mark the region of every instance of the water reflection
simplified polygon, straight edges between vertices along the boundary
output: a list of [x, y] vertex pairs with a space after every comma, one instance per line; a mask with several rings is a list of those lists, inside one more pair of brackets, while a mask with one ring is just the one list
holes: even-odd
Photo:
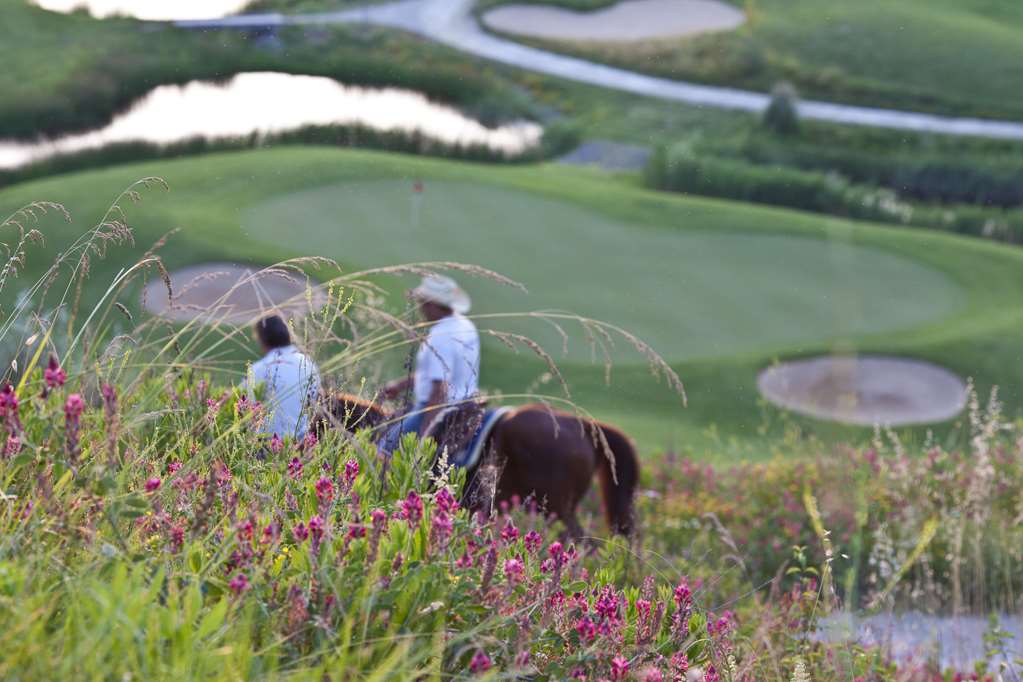
[[283, 132], [308, 125], [359, 124], [381, 131], [419, 132], [430, 138], [450, 144], [483, 145], [508, 154], [515, 154], [536, 145], [543, 130], [538, 124], [522, 121], [490, 129], [452, 108], [431, 102], [420, 93], [398, 89], [374, 89], [342, 85], [329, 78], [271, 73], [244, 73], [225, 83], [194, 82], [181, 86], [159, 86], [141, 99], [131, 110], [118, 116], [103, 129], [50, 141], [32, 143], [0, 142], [0, 168], [13, 168], [54, 155], [98, 148], [113, 143], [143, 141], [158, 144], [168, 144], [198, 137], [210, 139]]
[[170, 2], [162, 0], [33, 0], [35, 4], [44, 9], [52, 11], [67, 13], [83, 7], [95, 18], [104, 18], [114, 16], [125, 16], [145, 20], [193, 20], [221, 18], [242, 11], [252, 0], [174, 0]]

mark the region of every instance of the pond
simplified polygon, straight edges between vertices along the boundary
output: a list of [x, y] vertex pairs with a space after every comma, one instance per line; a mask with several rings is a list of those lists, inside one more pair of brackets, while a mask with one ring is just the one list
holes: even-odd
[[0, 168], [15, 168], [56, 155], [98, 148], [115, 143], [140, 142], [167, 144], [202, 137], [210, 140], [286, 132], [310, 125], [360, 125], [380, 131], [416, 132], [440, 142], [459, 145], [482, 145], [511, 156], [539, 144], [542, 126], [522, 120], [491, 129], [453, 108], [432, 102], [418, 92], [393, 88], [377, 89], [343, 85], [329, 78], [266, 72], [240, 74], [223, 83], [196, 81], [181, 86], [171, 85], [157, 87], [101, 130], [30, 143], [0, 140]]
[[33, 0], [34, 4], [44, 9], [57, 12], [68, 13], [80, 8], [86, 10], [95, 18], [105, 18], [115, 16], [131, 17], [144, 20], [196, 20], [220, 18], [237, 13], [250, 4], [252, 0], [175, 0], [171, 2], [155, 0]]

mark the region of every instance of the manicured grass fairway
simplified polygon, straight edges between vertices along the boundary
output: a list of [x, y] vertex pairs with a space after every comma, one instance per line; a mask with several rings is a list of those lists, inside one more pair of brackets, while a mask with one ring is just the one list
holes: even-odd
[[[183, 228], [162, 251], [170, 267], [211, 259], [236, 259], [270, 263], [291, 256], [313, 254], [335, 257], [349, 268], [443, 257], [491, 266], [525, 282], [533, 292], [527, 297], [488, 283], [470, 282], [480, 313], [560, 307], [617, 323], [642, 335], [678, 369], [689, 389], [690, 407], [683, 410], [665, 388], [650, 379], [640, 359], [619, 350], [611, 388], [603, 386], [603, 369], [583, 359], [584, 343], [577, 332], [563, 366], [579, 403], [626, 428], [648, 449], [670, 446], [702, 457], [769, 456], [759, 435], [783, 428], [777, 412], [758, 406], [755, 373], [778, 356], [819, 352], [843, 344], [928, 358], [977, 379], [981, 389], [998, 382], [1011, 409], [1017, 410], [1023, 373], [1016, 365], [1023, 339], [1023, 253], [1016, 248], [926, 232], [860, 225], [795, 212], [651, 193], [596, 173], [550, 165], [523, 167], [476, 166], [393, 155], [314, 148], [288, 148], [138, 165], [53, 178], [0, 191], [0, 211], [5, 213], [34, 198], [66, 202], [78, 220], [72, 228], [48, 220], [46, 251], [30, 254], [35, 266], [95, 220], [120, 188], [145, 174], [165, 176], [173, 190], [151, 195], [129, 213], [138, 232], [137, 247], [94, 266], [93, 286], [104, 286], [114, 270], [172, 228]], [[510, 393], [525, 390], [542, 370], [540, 363], [487, 344], [483, 384]], [[822, 436], [864, 434], [799, 419], [796, 423]], [[411, 181], [422, 177], [426, 186], [416, 220]]]
[[[945, 317], [962, 306], [966, 297], [955, 282], [939, 271], [882, 250], [853, 244], [835, 234], [828, 239], [760, 232], [702, 230], [698, 222], [685, 232], [612, 218], [579, 205], [525, 191], [476, 182], [427, 180], [424, 193], [415, 196], [409, 179], [344, 182], [278, 196], [248, 208], [242, 218], [243, 229], [252, 236], [274, 244], [283, 226], [289, 225], [289, 248], [299, 253], [320, 253], [365, 267], [419, 260], [452, 260], [483, 265], [525, 283], [531, 295], [495, 285], [475, 285], [481, 313], [534, 309], [559, 309], [610, 321], [638, 335], [672, 361], [722, 357], [906, 328]], [[589, 356], [585, 342], [577, 337], [574, 357]], [[687, 224], [684, 212], [665, 224]], [[545, 325], [537, 323], [531, 334], [543, 332]], [[559, 344], [551, 337], [549, 349], [556, 352]]]

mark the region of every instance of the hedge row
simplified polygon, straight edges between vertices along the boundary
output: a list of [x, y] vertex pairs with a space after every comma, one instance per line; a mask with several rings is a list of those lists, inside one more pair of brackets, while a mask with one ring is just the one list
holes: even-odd
[[782, 140], [764, 135], [750, 135], [736, 151], [739, 157], [755, 164], [780, 165], [804, 170], [835, 171], [857, 183], [887, 187], [905, 197], [925, 202], [957, 204], [961, 203], [1008, 208], [1023, 205], [1023, 155], [999, 156], [954, 153], [922, 152], [914, 149], [908, 153], [887, 151], [883, 153], [857, 147], [809, 142], [789, 138]]
[[538, 146], [515, 155], [509, 155], [483, 145], [461, 145], [444, 143], [415, 132], [393, 131], [379, 131], [361, 126], [309, 126], [288, 132], [271, 135], [252, 135], [217, 139], [195, 138], [169, 145], [160, 145], [144, 142], [119, 143], [96, 149], [55, 156], [18, 169], [0, 170], [0, 187], [50, 175], [148, 160], [165, 159], [216, 152], [275, 146], [304, 144], [381, 150], [485, 163], [517, 163], [535, 161], [562, 155], [578, 144], [579, 136], [576, 129], [566, 124], [555, 123], [547, 127]]
[[941, 206], [905, 202], [892, 190], [853, 184], [839, 174], [808, 171], [785, 167], [755, 165], [736, 159], [707, 158], [696, 155], [687, 146], [671, 149], [659, 148], [652, 156], [645, 171], [645, 185], [654, 189], [725, 198], [788, 207], [858, 219], [930, 228], [1015, 242], [1023, 242], [1023, 211], [964, 205]]

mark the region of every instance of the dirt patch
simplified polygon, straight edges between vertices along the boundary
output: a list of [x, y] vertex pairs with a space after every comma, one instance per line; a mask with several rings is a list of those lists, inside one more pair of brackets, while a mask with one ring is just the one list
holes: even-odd
[[206, 323], [246, 324], [270, 313], [280, 314], [286, 318], [301, 317], [323, 306], [327, 297], [322, 288], [298, 273], [276, 269], [266, 269], [230, 263], [212, 263], [192, 266], [171, 273], [172, 298], [168, 298], [167, 288], [160, 279], [148, 283], [143, 294], [144, 308], [153, 314], [181, 323], [198, 319]]
[[762, 394], [773, 403], [795, 412], [826, 420], [850, 424], [871, 426], [876, 424], [894, 426], [940, 422], [953, 418], [964, 409], [967, 398], [966, 385], [959, 377], [944, 368], [918, 360], [878, 356], [827, 356], [785, 363], [765, 369], [758, 378], [758, 386]]
[[578, 41], [623, 42], [696, 35], [709, 32], [731, 30], [745, 22], [745, 14], [734, 6], [719, 0], [627, 0], [602, 10], [587, 12], [577, 12], [560, 8], [535, 5], [508, 5], [496, 8], [483, 15], [482, 20], [487, 27], [500, 32], [546, 39]]

